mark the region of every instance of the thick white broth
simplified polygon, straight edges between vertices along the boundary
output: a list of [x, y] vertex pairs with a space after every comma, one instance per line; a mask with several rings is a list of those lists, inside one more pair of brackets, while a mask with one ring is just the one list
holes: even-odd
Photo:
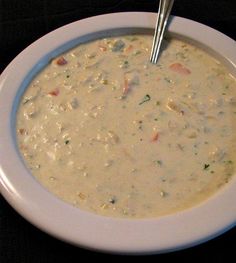
[[176, 39], [166, 40], [166, 49], [162, 52], [158, 65], [152, 65], [149, 61], [152, 37], [147, 35], [126, 36], [101, 39], [80, 45], [55, 59], [32, 81], [21, 100], [17, 117], [17, 134], [19, 147], [27, 166], [42, 185], [60, 198], [80, 208], [102, 215], [108, 216], [138, 218], [143, 217], [155, 217], [176, 212], [196, 205], [208, 198], [229, 181], [234, 173], [236, 146], [235, 130], [236, 116], [236, 82], [223, 65], [205, 52], [198, 48]]

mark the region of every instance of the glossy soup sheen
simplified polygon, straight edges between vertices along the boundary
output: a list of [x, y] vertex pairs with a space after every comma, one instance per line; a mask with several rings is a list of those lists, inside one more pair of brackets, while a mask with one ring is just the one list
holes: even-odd
[[82, 209], [107, 216], [136, 218], [149, 217], [156, 217], [176, 212], [197, 205], [211, 196], [231, 179], [234, 173], [236, 146], [235, 130], [236, 120], [236, 81], [221, 63], [197, 47], [176, 39], [166, 40], [164, 49], [157, 65], [152, 65], [149, 61], [152, 37], [147, 35], [129, 35], [96, 40], [88, 43], [82, 44], [53, 60], [32, 81], [22, 98], [18, 111], [16, 127], [19, 147], [26, 164], [41, 184], [58, 197]]

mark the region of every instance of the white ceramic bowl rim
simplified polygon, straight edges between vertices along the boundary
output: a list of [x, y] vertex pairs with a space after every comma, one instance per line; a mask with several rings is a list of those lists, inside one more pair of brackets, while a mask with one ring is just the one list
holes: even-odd
[[[235, 177], [224, 189], [204, 203], [196, 207], [175, 214], [154, 219], [143, 219], [137, 220], [112, 218], [99, 216], [76, 208], [59, 200], [42, 187], [29, 173], [19, 156], [15, 141], [15, 116], [18, 100], [27, 84], [34, 74], [46, 64], [51, 58], [81, 41], [85, 41], [93, 34], [99, 36], [99, 32], [108, 32], [119, 29], [124, 31], [133, 28], [151, 29], [155, 24], [156, 14], [140, 12], [127, 12], [103, 15], [81, 20], [62, 27], [41, 38], [28, 47], [13, 60], [1, 75], [0, 80], [0, 164], [0, 185], [1, 193], [12, 206], [24, 217], [33, 224], [44, 231], [58, 238], [83, 247], [110, 252], [123, 253], [160, 253], [184, 248], [195, 245], [210, 239], [222, 233], [235, 225], [236, 221], [236, 211], [235, 207], [236, 193], [236, 182]], [[202, 44], [221, 56], [232, 69], [236, 66], [236, 50], [235, 41], [213, 29], [193, 21], [178, 17], [173, 17], [168, 29], [170, 33], [179, 35]]]

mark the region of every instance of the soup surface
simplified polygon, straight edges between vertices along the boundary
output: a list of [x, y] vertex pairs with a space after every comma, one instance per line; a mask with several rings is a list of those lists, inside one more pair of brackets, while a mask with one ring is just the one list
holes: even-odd
[[102, 215], [108, 216], [138, 218], [145, 217], [155, 217], [176, 212], [196, 205], [208, 198], [232, 178], [236, 157], [236, 81], [222, 64], [200, 49], [187, 43], [174, 39], [166, 40], [164, 49], [157, 65], [153, 65], [148, 61], [153, 37], [146, 35], [129, 35], [125, 36], [101, 39], [80, 45], [55, 59], [36, 76], [23, 95], [18, 111], [16, 127], [19, 148], [27, 166], [43, 186], [60, 198], [83, 209]]

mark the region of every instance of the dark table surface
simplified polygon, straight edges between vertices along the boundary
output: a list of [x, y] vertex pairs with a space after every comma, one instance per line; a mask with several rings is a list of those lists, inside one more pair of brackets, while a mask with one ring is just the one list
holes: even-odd
[[[143, 11], [156, 12], [158, 7], [158, 0], [0, 0], [0, 73], [16, 55], [34, 41], [45, 34], [63, 25], [83, 18], [106, 13], [129, 11]], [[11, 208], [1, 195], [0, 198], [0, 263], [55, 262], [72, 262], [81, 260], [85, 257], [89, 259], [94, 256], [98, 259], [109, 259], [113, 260], [117, 256], [94, 252], [74, 247], [56, 239], [42, 232], [30, 224]], [[176, 0], [173, 11], [174, 15], [185, 17], [203, 23], [216, 29], [236, 40], [236, 0]], [[232, 261], [235, 262], [236, 250], [236, 226], [224, 234], [212, 240], [198, 246], [180, 251], [167, 254], [151, 256], [148, 258], [171, 260], [180, 260], [180, 262], [210, 262], [214, 259], [215, 262], [228, 262], [227, 255], [232, 257]]]

